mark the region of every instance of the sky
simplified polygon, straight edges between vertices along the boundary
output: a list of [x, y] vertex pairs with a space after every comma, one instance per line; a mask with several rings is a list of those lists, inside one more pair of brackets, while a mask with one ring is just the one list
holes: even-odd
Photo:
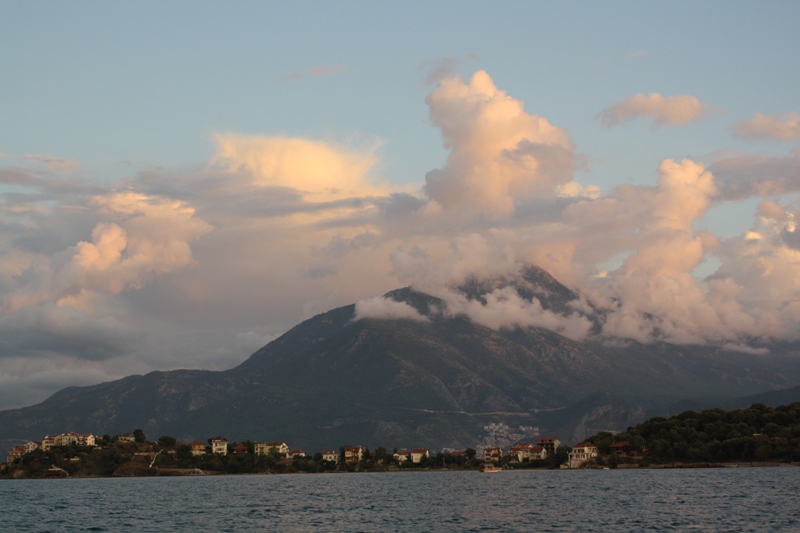
[[[356, 303], [357, 317], [427, 319], [409, 307], [381, 296], [407, 284], [436, 294], [447, 302], [446, 314], [465, 313], [487, 327], [540, 326], [580, 341], [709, 344], [769, 356], [772, 341], [797, 338], [800, 327], [800, 232], [796, 232], [800, 183], [800, 6], [797, 2], [330, 2], [23, 2], [0, 0], [0, 410], [32, 405], [65, 386], [93, 384], [135, 374], [180, 368], [229, 369], [301, 321], [338, 306]], [[581, 294], [570, 313], [558, 315], [508, 289], [496, 289], [483, 302], [469, 302], [449, 288], [470, 276], [512, 276], [524, 262], [537, 264]], [[600, 309], [605, 317], [601, 334], [593, 340], [588, 315]]]

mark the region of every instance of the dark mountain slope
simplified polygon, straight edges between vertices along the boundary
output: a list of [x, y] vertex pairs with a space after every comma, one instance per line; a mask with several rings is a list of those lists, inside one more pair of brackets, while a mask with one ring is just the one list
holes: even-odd
[[[150, 438], [169, 434], [186, 441], [222, 435], [230, 439], [283, 440], [310, 451], [334, 448], [346, 443], [393, 446], [466, 447], [486, 442], [489, 423], [494, 441], [533, 438], [535, 426], [570, 443], [602, 429], [622, 429], [687, 397], [737, 397], [800, 384], [800, 357], [786, 349], [787, 356], [757, 356], [702, 346], [636, 345], [612, 347], [597, 343], [579, 343], [540, 328], [491, 329], [472, 323], [467, 317], [444, 315], [442, 300], [407, 288], [391, 292], [385, 296], [408, 303], [428, 319], [354, 320], [355, 305], [338, 308], [305, 321], [255, 353], [239, 367], [223, 372], [188, 371], [156, 372], [90, 387], [64, 389], [36, 407], [0, 412], [0, 445], [7, 447], [48, 434], [72, 431], [115, 434], [141, 427]], [[461, 290], [472, 299], [509, 284], [526, 298], [537, 297], [548, 310], [568, 309], [576, 294], [539, 269], [530, 266], [517, 278], [467, 282]]]

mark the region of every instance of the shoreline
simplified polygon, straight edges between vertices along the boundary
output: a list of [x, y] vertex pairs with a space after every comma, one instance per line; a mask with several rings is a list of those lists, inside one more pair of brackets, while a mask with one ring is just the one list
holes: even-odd
[[[129, 475], [91, 476], [84, 475], [52, 477], [14, 477], [0, 478], [0, 481], [9, 480], [13, 481], [43, 479], [98, 479], [123, 478], [168, 477], [248, 476], [283, 475], [305, 475], [370, 474], [386, 473], [395, 474], [434, 473], [473, 472], [480, 473], [478, 469], [463, 468], [459, 469], [430, 468], [412, 469], [396, 469], [376, 470], [308, 472], [304, 471], [290, 472], [264, 472], [232, 473], [221, 471], [203, 471], [199, 469], [161, 469], [155, 468], [155, 473], [144, 469], [141, 474], [133, 473]], [[617, 470], [674, 470], [697, 469], [732, 468], [757, 468], [800, 467], [800, 462], [783, 463], [771, 462], [728, 462], [724, 463], [669, 463], [645, 466], [633, 465], [620, 465], [615, 469], [607, 467], [593, 466], [582, 468], [567, 469], [559, 468], [504, 468], [502, 472], [529, 472], [562, 471], [576, 472], [580, 471]]]

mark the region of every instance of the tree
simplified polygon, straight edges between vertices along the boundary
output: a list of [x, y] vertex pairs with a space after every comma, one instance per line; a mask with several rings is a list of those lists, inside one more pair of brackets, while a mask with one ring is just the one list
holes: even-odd
[[162, 447], [169, 448], [174, 447], [178, 440], [173, 437], [164, 435], [164, 436], [159, 437], [158, 441], [158, 445]]
[[135, 442], [140, 443], [146, 442], [145, 441], [145, 434], [141, 428], [138, 428], [134, 430], [133, 434]]

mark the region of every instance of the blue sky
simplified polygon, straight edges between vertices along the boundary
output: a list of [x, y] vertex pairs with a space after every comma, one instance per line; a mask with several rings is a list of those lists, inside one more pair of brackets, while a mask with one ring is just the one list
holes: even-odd
[[[689, 311], [640, 302], [619, 312], [626, 317], [674, 311], [675, 341], [740, 343], [757, 332], [780, 337], [794, 335], [793, 323], [763, 322], [770, 312], [790, 317], [800, 274], [793, 237], [799, 162], [796, 115], [800, 110], [800, 5], [796, 2], [232, 2], [0, 2], [0, 297], [5, 302], [0, 322], [9, 339], [0, 350], [0, 408], [35, 402], [64, 385], [93, 383], [135, 372], [180, 367], [226, 369], [304, 317], [409, 283], [424, 284], [440, 279], [430, 264], [503, 270], [462, 245], [482, 238], [484, 250], [513, 249], [508, 258], [540, 262], [571, 286], [585, 288], [600, 302], [643, 271], [654, 289], [668, 276], [719, 317], [710, 337], [686, 331], [680, 317]], [[548, 188], [511, 170], [494, 188], [470, 188], [495, 176], [458, 176], [466, 168], [494, 168], [484, 159], [470, 160], [469, 143], [482, 127], [479, 119], [443, 143], [446, 126], [471, 109], [456, 96], [478, 71], [485, 71], [496, 89], [521, 106], [530, 128], [540, 116], [570, 140], [520, 138], [560, 149], [572, 163], [555, 164]], [[645, 266], [650, 248], [667, 231], [680, 233], [688, 260], [669, 273]], [[667, 214], [667, 189], [683, 177], [696, 195], [682, 206], [695, 206], [682, 226]], [[669, 159], [703, 164], [713, 175], [712, 187], [696, 167], [658, 167]], [[649, 340], [648, 326], [624, 331], [609, 324], [608, 335]], [[271, 152], [295, 159], [283, 170], [266, 170]], [[734, 322], [719, 305], [721, 292], [744, 318]], [[675, 119], [679, 96], [699, 112]], [[105, 351], [82, 353], [79, 338], [107, 346]], [[752, 304], [764, 294], [787, 294], [786, 301]], [[78, 281], [74, 265], [89, 266], [89, 252], [97, 263]], [[589, 191], [567, 194], [559, 187], [574, 182]], [[648, 211], [675, 223], [668, 228], [646, 217]], [[154, 250], [166, 255], [163, 263], [141, 258]], [[334, 166], [339, 174], [330, 178], [313, 173]], [[447, 95], [441, 81], [461, 79]], [[634, 98], [654, 94], [650, 109]], [[36, 345], [40, 327], [51, 342]], [[74, 348], [57, 348], [66, 335]], [[403, 268], [426, 273], [418, 279]]]

